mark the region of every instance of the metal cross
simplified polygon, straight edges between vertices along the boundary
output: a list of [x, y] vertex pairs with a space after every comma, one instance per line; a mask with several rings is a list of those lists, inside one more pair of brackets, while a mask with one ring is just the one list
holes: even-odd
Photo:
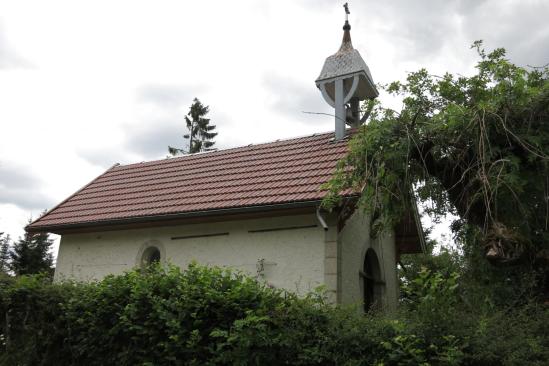
[[347, 17], [350, 13], [348, 5], [348, 3], [345, 3], [343, 6], [345, 10], [346, 16]]

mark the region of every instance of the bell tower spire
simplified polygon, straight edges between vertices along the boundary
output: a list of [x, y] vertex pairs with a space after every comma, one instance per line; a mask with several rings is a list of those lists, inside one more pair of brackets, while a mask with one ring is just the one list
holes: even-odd
[[350, 13], [348, 6], [348, 3], [343, 4], [345, 11], [345, 23], [343, 27], [344, 33], [341, 47], [340, 48], [339, 52], [344, 51], [344, 47], [346, 49], [348, 48], [353, 50], [353, 46], [352, 46], [350, 33], [351, 27], [348, 20], [348, 16]]
[[335, 54], [327, 58], [320, 74], [316, 80], [316, 84], [326, 102], [335, 109], [335, 140], [342, 139], [345, 135], [346, 124], [356, 127], [360, 125], [364, 121], [360, 118], [359, 103], [364, 100], [376, 98], [379, 94], [376, 88], [372, 77], [368, 67], [360, 55], [358, 51], [353, 48], [350, 32], [351, 28], [348, 19], [350, 12], [347, 2], [343, 6], [345, 10], [345, 23], [343, 27], [344, 34], [340, 48]]

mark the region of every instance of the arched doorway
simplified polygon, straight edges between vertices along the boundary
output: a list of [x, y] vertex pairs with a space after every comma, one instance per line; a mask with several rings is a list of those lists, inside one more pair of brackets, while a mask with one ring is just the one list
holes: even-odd
[[360, 272], [363, 280], [363, 291], [364, 311], [367, 312], [380, 306], [381, 300], [381, 286], [383, 282], [381, 280], [381, 274], [379, 262], [376, 254], [374, 250], [370, 248], [367, 251], [364, 260], [363, 270]]

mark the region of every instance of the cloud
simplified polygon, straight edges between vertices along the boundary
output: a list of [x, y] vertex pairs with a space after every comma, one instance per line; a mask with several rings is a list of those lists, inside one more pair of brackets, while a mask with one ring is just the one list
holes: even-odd
[[11, 44], [8, 42], [4, 28], [0, 22], [0, 70], [5, 69], [26, 68], [30, 68], [31, 64], [17, 53]]
[[49, 197], [43, 194], [40, 189], [41, 181], [38, 177], [34, 176], [28, 172], [26, 167], [17, 165], [0, 163], [0, 204], [12, 204], [24, 209], [35, 210], [41, 210], [52, 207], [54, 201]]
[[139, 102], [151, 103], [166, 108], [177, 108], [183, 105], [190, 105], [193, 98], [204, 91], [204, 88], [199, 86], [187, 86], [163, 84], [146, 84], [137, 89], [137, 98]]
[[463, 29], [466, 37], [472, 41], [478, 39], [484, 39], [487, 50], [499, 47], [507, 48], [509, 58], [523, 67], [528, 64], [536, 66], [547, 64], [549, 60], [549, 23], [546, 18], [549, 13], [549, 3], [529, 1], [507, 3], [503, 7], [499, 1], [491, 1], [483, 2], [482, 6], [478, 6], [463, 19]]
[[[125, 126], [123, 130], [128, 131], [124, 145], [125, 150], [146, 160], [157, 159], [168, 155], [168, 146], [183, 148], [186, 141], [181, 136], [187, 133], [184, 117], [188, 111], [195, 96], [202, 100], [201, 95], [207, 94], [208, 88], [202, 85], [151, 84], [147, 84], [137, 88], [137, 100], [141, 107], [140, 121], [135, 124]], [[220, 120], [213, 118], [212, 123], [217, 125]]]
[[450, 1], [428, 0], [419, 2], [404, 0], [397, 0], [389, 2], [351, 2], [351, 22], [355, 32], [367, 33], [362, 38], [380, 37], [390, 44], [394, 45], [395, 59], [402, 61], [408, 60], [423, 63], [441, 55], [447, 48], [466, 47], [476, 40], [483, 39], [489, 49], [504, 47], [508, 50], [512, 61], [522, 64], [531, 63], [547, 63], [549, 55], [549, 23], [546, 18], [549, 13], [549, 3], [529, 0], [523, 1], [476, 0], [454, 0]]
[[95, 148], [91, 147], [81, 148], [76, 151], [77, 155], [91, 164], [99, 166], [105, 169], [109, 168], [116, 163], [122, 163], [130, 161], [131, 157], [128, 152], [119, 146], [114, 147], [107, 147]]
[[263, 84], [271, 98], [270, 107], [278, 113], [294, 119], [298, 119], [304, 121], [314, 121], [316, 119], [302, 118], [304, 112], [322, 112], [333, 113], [330, 108], [323, 99], [320, 93], [313, 83], [303, 84], [297, 82], [289, 78], [274, 74], [267, 74], [263, 80]]
[[184, 116], [188, 111], [193, 99], [203, 93], [205, 88], [201, 86], [193, 85], [158, 84], [146, 84], [137, 89], [137, 101], [142, 107], [139, 123], [123, 128], [127, 131], [124, 149], [146, 160], [153, 159], [168, 155], [168, 146], [181, 147], [184, 142], [182, 135], [186, 133], [186, 129], [184, 121]]
[[[169, 155], [168, 150], [168, 146], [183, 148], [186, 142], [181, 136], [187, 132], [183, 118], [183, 113], [173, 113], [170, 117], [166, 117], [154, 120], [143, 121], [138, 124], [132, 125], [126, 125], [124, 129], [126, 132], [123, 142], [115, 147], [97, 149], [93, 147], [78, 149], [78, 156], [90, 163], [106, 169], [116, 163], [126, 164], [141, 161], [160, 159]], [[239, 141], [234, 141], [229, 137], [221, 135], [217, 138], [215, 147], [220, 149], [237, 145]], [[212, 117], [212, 122], [218, 127], [226, 124], [218, 117]]]
[[187, 132], [183, 120], [183, 116], [174, 114], [172, 118], [156, 120], [135, 127], [128, 135], [124, 145], [125, 149], [142, 157], [146, 160], [155, 159], [168, 155], [168, 145], [175, 147], [181, 148], [184, 142], [182, 135]]
[[99, 147], [93, 146], [82, 148], [77, 151], [79, 156], [90, 163], [107, 169], [115, 163], [130, 163], [138, 161], [157, 159], [168, 155], [168, 146], [181, 147], [184, 142], [182, 136], [186, 131], [184, 121], [184, 117], [194, 97], [206, 89], [200, 86], [189, 86], [164, 83], [143, 84], [135, 90], [136, 107], [138, 116], [133, 123], [126, 123], [121, 125], [122, 134], [121, 141], [115, 146], [103, 146]]
[[357, 2], [352, 4], [351, 16], [366, 32], [366, 39], [374, 37], [383, 39], [394, 47], [395, 59], [402, 61], [408, 60], [423, 63], [430, 60], [435, 56], [439, 56], [443, 47], [458, 43], [461, 47], [462, 19], [469, 16], [483, 1], [462, 1], [456, 0], [450, 1], [428, 0], [420, 2], [404, 0], [396, 0], [389, 2]]
[[324, 12], [328, 10], [329, 10], [335, 6], [340, 7], [342, 13], [340, 14], [344, 14], [343, 11], [343, 3], [334, 2], [333, 0], [301, 0], [301, 4], [307, 11]]
[[184, 142], [182, 135], [186, 132], [181, 115], [174, 115], [173, 118], [144, 121], [137, 124], [127, 124], [123, 127], [125, 132], [123, 139], [115, 146], [99, 147], [101, 148], [91, 147], [81, 148], [77, 150], [77, 155], [89, 163], [107, 169], [116, 163], [125, 164], [162, 158], [168, 155], [168, 145], [175, 147], [181, 147]]

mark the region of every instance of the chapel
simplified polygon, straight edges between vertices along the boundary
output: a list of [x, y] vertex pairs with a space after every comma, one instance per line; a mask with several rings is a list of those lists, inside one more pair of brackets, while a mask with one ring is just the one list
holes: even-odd
[[330, 301], [336, 304], [355, 304], [366, 311], [374, 307], [395, 309], [398, 299], [397, 263], [402, 254], [417, 253], [423, 250], [423, 235], [417, 211], [406, 214], [398, 225], [376, 236], [371, 235], [371, 219], [357, 206], [358, 192], [342, 192], [342, 204], [328, 213], [320, 205], [326, 193], [320, 186], [331, 178], [338, 161], [347, 154], [349, 138], [368, 116], [361, 112], [360, 103], [379, 96], [370, 71], [358, 50], [353, 48], [347, 6], [342, 42], [338, 51], [326, 59], [316, 83], [322, 97], [334, 110], [334, 130], [301, 137], [127, 165], [116, 164], [35, 221], [27, 226], [28, 232], [49, 232], [61, 235], [54, 280], [91, 281], [156, 262], [174, 264], [184, 268], [193, 261], [203, 264], [236, 268], [272, 285], [303, 295], [322, 285]]

